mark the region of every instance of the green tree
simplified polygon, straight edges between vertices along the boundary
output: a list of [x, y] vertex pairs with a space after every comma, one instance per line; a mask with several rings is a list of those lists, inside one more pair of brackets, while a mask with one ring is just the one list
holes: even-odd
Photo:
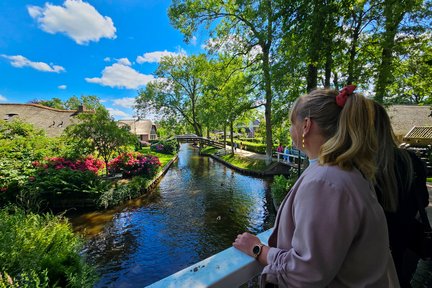
[[47, 137], [44, 131], [35, 128], [30, 124], [16, 119], [11, 121], [0, 120], [0, 206], [6, 202], [11, 201], [15, 201], [17, 194], [28, 180], [28, 178], [34, 174], [35, 168], [32, 164], [35, 161], [40, 161], [47, 157], [57, 153], [61, 150], [62, 146], [60, 139]]
[[[230, 129], [231, 152], [234, 153], [233, 141], [234, 126], [235, 122], [242, 117], [245, 112], [256, 108], [263, 105], [255, 101], [254, 93], [255, 88], [252, 84], [250, 77], [247, 76], [244, 69], [239, 69], [242, 65], [242, 58], [233, 58], [220, 55], [218, 59], [211, 61], [209, 71], [207, 75], [207, 84], [210, 89], [206, 89], [205, 97], [203, 98], [201, 111], [205, 113], [203, 118], [217, 123], [224, 128], [224, 132], [228, 126]], [[223, 138], [226, 139], [226, 131]]]
[[198, 110], [199, 102], [203, 95], [204, 81], [208, 63], [205, 55], [199, 55], [189, 56], [182, 55], [178, 56], [164, 57], [160, 63], [155, 74], [159, 78], [147, 84], [145, 90], [140, 90], [136, 102], [136, 106], [137, 110], [153, 109], [159, 113], [159, 116], [164, 115], [167, 117], [182, 118], [194, 129], [195, 134], [202, 137], [202, 123], [198, 116]]
[[30, 104], [36, 104], [44, 106], [53, 108], [58, 109], [64, 110], [65, 108], [63, 101], [59, 98], [53, 98], [50, 100], [39, 100], [37, 99], [29, 101]]
[[84, 113], [79, 115], [80, 119], [79, 123], [67, 127], [66, 131], [66, 135], [73, 140], [75, 149], [81, 151], [85, 148], [85, 151], [96, 151], [98, 157], [102, 157], [106, 166], [116, 153], [120, 153], [126, 150], [125, 146], [135, 144], [137, 140], [136, 136], [130, 133], [128, 126], [119, 127], [114, 119], [110, 116], [108, 111], [102, 107], [96, 109], [95, 113]]
[[257, 66], [257, 70], [260, 71], [258, 81], [261, 86], [265, 108], [266, 138], [266, 147], [267, 163], [271, 163], [272, 151], [272, 122], [271, 112], [273, 96], [272, 84], [273, 84], [272, 76], [273, 64], [271, 54], [275, 54], [282, 30], [282, 16], [285, 11], [281, 11], [281, 5], [284, 1], [256, 1], [252, 0], [246, 1], [234, 1], [220, 2], [209, 0], [193, 0], [189, 1], [183, 0], [174, 0], [168, 11], [172, 24], [184, 34], [187, 42], [191, 38], [193, 34], [201, 24], [205, 24], [207, 28], [211, 28], [211, 32], [220, 39], [225, 39], [233, 55], [250, 55], [251, 51], [259, 50], [258, 56], [250, 59]]
[[394, 104], [430, 104], [432, 100], [432, 87], [430, 84], [432, 81], [432, 42], [427, 35], [421, 35], [420, 39], [410, 38], [402, 46], [401, 57], [394, 59], [395, 64], [394, 75], [395, 82], [388, 86], [389, 96], [386, 102]]
[[401, 24], [407, 14], [416, 10], [420, 9], [423, 2], [422, 0], [406, 0], [400, 1], [388, 0], [384, 0], [383, 5], [383, 13], [384, 21], [383, 26], [384, 30], [380, 41], [381, 55], [380, 63], [378, 69], [378, 75], [376, 81], [375, 94], [375, 98], [378, 102], [383, 103], [386, 96], [388, 97], [387, 88], [394, 79], [392, 76], [394, 69], [393, 62], [395, 49], [397, 45], [396, 37], [399, 31], [401, 33]]
[[98, 108], [102, 106], [99, 97], [98, 97], [94, 95], [83, 95], [78, 98], [77, 96], [73, 96], [67, 100], [65, 101], [64, 105], [66, 109], [71, 110], [76, 110], [80, 107], [78, 106], [83, 106], [88, 110], [95, 110]]

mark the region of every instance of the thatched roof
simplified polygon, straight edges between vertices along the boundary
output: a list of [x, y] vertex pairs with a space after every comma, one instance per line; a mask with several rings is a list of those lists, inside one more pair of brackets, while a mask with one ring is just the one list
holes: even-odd
[[411, 129], [403, 138], [403, 139], [406, 143], [425, 146], [426, 145], [432, 145], [432, 126], [422, 126], [420, 127], [416, 126]]
[[150, 120], [139, 120], [137, 121], [132, 119], [130, 120], [119, 120], [118, 122], [121, 124], [125, 124], [129, 126], [130, 128], [130, 132], [137, 135], [151, 135], [152, 133], [152, 127], [156, 132], [156, 125]]
[[430, 117], [432, 111], [429, 106], [405, 105], [393, 105], [389, 107], [388, 106], [387, 111], [390, 117], [393, 129], [395, 133], [400, 141], [413, 127], [418, 126], [432, 126], [432, 117]]
[[84, 110], [61, 110], [35, 104], [23, 104], [1, 103], [0, 106], [0, 119], [7, 120], [19, 119], [25, 122], [32, 124], [37, 128], [44, 129], [49, 137], [59, 137], [66, 127], [74, 123], [76, 115]]

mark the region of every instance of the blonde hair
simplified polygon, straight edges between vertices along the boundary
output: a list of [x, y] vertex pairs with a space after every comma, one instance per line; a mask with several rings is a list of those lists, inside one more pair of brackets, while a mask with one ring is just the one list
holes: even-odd
[[[379, 200], [385, 211], [395, 212], [397, 210], [399, 203], [399, 190], [409, 191], [412, 184], [413, 174], [413, 166], [412, 161], [407, 151], [398, 148], [398, 144], [391, 125], [390, 119], [384, 107], [375, 101], [373, 101], [375, 112], [375, 126], [377, 138], [379, 139], [376, 158], [377, 167], [376, 180], [377, 191], [379, 194]], [[404, 171], [401, 172], [397, 164], [397, 160], [401, 161], [401, 166], [405, 167]], [[402, 180], [406, 178], [406, 182]]]
[[293, 107], [291, 114], [291, 121], [296, 117], [300, 119], [309, 117], [315, 121], [319, 127], [322, 134], [327, 140], [321, 147], [319, 157], [319, 164], [336, 165], [345, 170], [350, 170], [356, 167], [367, 179], [374, 180], [376, 167], [375, 162], [375, 153], [377, 144], [374, 126], [374, 110], [371, 102], [359, 94], [355, 93], [349, 96], [343, 107], [338, 106], [336, 102], [336, 97], [339, 92], [335, 90], [325, 89], [318, 89], [298, 98]]

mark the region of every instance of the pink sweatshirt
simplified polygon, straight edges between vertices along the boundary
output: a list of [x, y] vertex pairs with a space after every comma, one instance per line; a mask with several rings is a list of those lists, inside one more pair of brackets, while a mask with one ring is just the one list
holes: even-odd
[[313, 163], [303, 173], [281, 205], [277, 215], [273, 233], [269, 239], [270, 247], [267, 258], [269, 264], [263, 270], [261, 283], [270, 282], [282, 287], [399, 287], [398, 281], [389, 249], [386, 219], [382, 209], [377, 200], [371, 184], [360, 174], [359, 170], [345, 171], [336, 166], [323, 166]]

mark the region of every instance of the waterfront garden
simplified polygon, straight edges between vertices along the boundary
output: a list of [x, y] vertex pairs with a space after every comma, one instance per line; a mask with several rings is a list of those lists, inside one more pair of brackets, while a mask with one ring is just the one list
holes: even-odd
[[[73, 132], [74, 126], [62, 138], [49, 138], [40, 130], [27, 123], [19, 121], [0, 121], [0, 228], [2, 232], [0, 236], [0, 287], [92, 287], [97, 277], [93, 268], [81, 257], [82, 239], [74, 233], [65, 215], [72, 209], [106, 209], [147, 193], [149, 187], [162, 170], [175, 156], [178, 144], [174, 141], [158, 141], [147, 147], [141, 147], [129, 132], [117, 126], [113, 119], [109, 118], [106, 111], [86, 115], [75, 128], [82, 132], [97, 122], [100, 129], [98, 136], [92, 138], [91, 134], [78, 139], [80, 135]], [[94, 142], [102, 137], [103, 145]]]

